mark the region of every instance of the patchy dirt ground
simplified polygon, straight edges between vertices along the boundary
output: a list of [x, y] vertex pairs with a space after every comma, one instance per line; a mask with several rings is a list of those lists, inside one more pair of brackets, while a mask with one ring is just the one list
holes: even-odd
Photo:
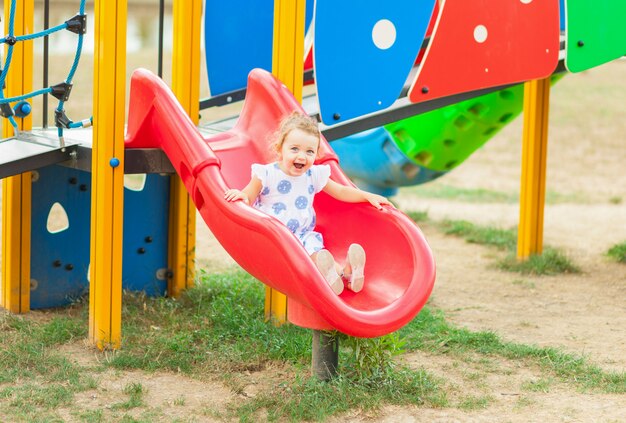
[[[548, 157], [547, 190], [568, 200], [546, 205], [544, 243], [562, 249], [582, 270], [581, 274], [539, 277], [507, 273], [492, 268], [496, 253], [490, 248], [471, 244], [427, 226], [423, 229], [436, 257], [438, 274], [430, 305], [444, 311], [448, 319], [456, 325], [474, 330], [490, 330], [500, 335], [504, 340], [541, 346], [554, 346], [576, 355], [582, 355], [605, 370], [626, 372], [626, 266], [612, 262], [604, 255], [610, 247], [626, 240], [626, 105], [626, 60], [620, 60], [587, 72], [567, 76], [552, 91]], [[387, 407], [373, 416], [356, 411], [330, 421], [433, 422], [527, 422], [531, 421], [586, 422], [609, 422], [626, 421], [626, 398], [622, 395], [582, 393], [573, 385], [556, 383], [541, 391], [523, 388], [544, 378], [539, 369], [498, 358], [461, 360], [445, 355], [411, 353], [401, 357], [402, 361], [416, 368], [422, 367], [443, 379], [453, 407], [442, 409]], [[80, 407], [91, 409], [126, 400], [121, 389], [130, 381], [141, 382], [147, 389], [146, 404], [156, 404], [168, 420], [213, 421], [230, 401], [242, 401], [263, 389], [270, 389], [276, 368], [246, 375], [249, 384], [237, 393], [218, 383], [193, 380], [178, 375], [110, 372], [99, 389], [81, 394], [77, 401]], [[473, 189], [481, 188], [510, 193], [519, 193], [522, 121], [517, 119], [458, 168], [434, 184]], [[508, 228], [518, 224], [518, 204], [496, 203], [478, 203], [417, 197], [410, 189], [403, 189], [397, 199], [400, 209], [427, 211], [431, 219], [451, 218]], [[197, 255], [200, 266], [213, 271], [236, 265], [213, 238], [199, 219]], [[84, 365], [105, 359], [81, 342], [63, 347], [68, 356]], [[469, 398], [488, 398], [486, 408], [470, 409], [457, 406]], [[72, 420], [69, 410], [63, 417]]]

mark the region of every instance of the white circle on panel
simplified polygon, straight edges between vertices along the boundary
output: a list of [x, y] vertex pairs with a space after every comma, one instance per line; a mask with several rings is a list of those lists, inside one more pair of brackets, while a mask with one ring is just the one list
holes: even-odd
[[520, 3], [527, 4], [528, 4], [532, 2], [534, 0], [519, 0], [522, 2]]
[[374, 26], [372, 32], [372, 39], [374, 43], [379, 49], [384, 50], [388, 49], [395, 43], [396, 37], [396, 29], [394, 24], [390, 21], [386, 19], [380, 19]]
[[487, 28], [483, 25], [477, 25], [474, 29], [474, 37], [475, 41], [479, 43], [482, 43], [487, 40], [488, 34]]

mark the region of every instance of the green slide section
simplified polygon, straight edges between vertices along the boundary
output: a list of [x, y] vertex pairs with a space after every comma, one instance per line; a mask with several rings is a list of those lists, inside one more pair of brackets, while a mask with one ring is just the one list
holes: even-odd
[[605, 0], [601, 1], [579, 0], [568, 0], [566, 7], [566, 67], [572, 72], [579, 72], [605, 63], [618, 58], [626, 54], [626, 30], [624, 26], [626, 19], [626, 0]]
[[[519, 115], [523, 108], [524, 85], [520, 84], [512, 87], [467, 100], [390, 124], [385, 125], [399, 149], [409, 158], [417, 164], [431, 170], [440, 171], [448, 171], [459, 165], [507, 124]], [[564, 75], [563, 74], [551, 76], [553, 84]]]

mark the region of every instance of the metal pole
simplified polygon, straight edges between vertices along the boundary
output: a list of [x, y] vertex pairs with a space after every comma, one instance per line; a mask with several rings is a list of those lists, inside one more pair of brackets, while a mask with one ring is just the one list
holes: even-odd
[[[173, 9], [172, 90], [183, 108], [188, 114], [192, 121], [197, 125], [199, 121], [200, 65], [200, 48], [202, 13], [203, 0], [174, 0]], [[168, 268], [173, 271], [173, 276], [168, 279], [168, 295], [175, 298], [185, 289], [193, 286], [195, 277], [196, 223], [196, 209], [179, 175], [173, 175], [170, 181], [170, 191], [168, 248]]]
[[[49, 79], [49, 37], [45, 36], [43, 40], [43, 87], [48, 87]], [[48, 127], [48, 94], [43, 94], [43, 104], [42, 109], [43, 119], [42, 126], [44, 129]], [[45, 0], [44, 5], [44, 30], [49, 29], [49, 0]]]
[[312, 375], [323, 381], [327, 381], [331, 379], [337, 374], [338, 362], [338, 355], [339, 341], [336, 335], [327, 331], [313, 330], [312, 359]]
[[164, 27], [164, 6], [165, 0], [160, 0], [159, 11], [159, 25], [158, 48], [158, 70], [157, 74], [161, 79], [163, 75], [163, 51], [164, 33], [163, 35]]
[[94, 43], [93, 108], [94, 114], [92, 160], [91, 225], [90, 248], [91, 267], [90, 271], [89, 338], [100, 350], [107, 348], [118, 349], [121, 345], [122, 291], [122, 259], [124, 204], [124, 134], [126, 87], [126, 52], [127, 0], [95, 0], [94, 5]]

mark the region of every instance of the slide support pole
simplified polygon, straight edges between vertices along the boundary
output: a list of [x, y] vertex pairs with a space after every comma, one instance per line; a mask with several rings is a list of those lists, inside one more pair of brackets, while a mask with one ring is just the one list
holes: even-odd
[[[306, 4], [305, 0], [274, 0], [274, 28], [272, 62], [272, 73], [293, 93], [295, 98], [301, 103], [302, 99], [303, 79], [305, 16]], [[285, 295], [267, 286], [265, 302], [265, 316], [275, 324], [280, 325], [287, 321], [287, 299]]]
[[316, 377], [320, 380], [325, 381], [332, 379], [337, 373], [338, 363], [339, 341], [336, 334], [328, 331], [318, 330], [312, 330], [313, 334], [312, 355], [312, 375]]
[[526, 82], [524, 89], [524, 118], [520, 199], [520, 213], [518, 231], [517, 260], [526, 260], [530, 255], [542, 253], [543, 245], [543, 220], [544, 214], [548, 129], [550, 78]]
[[[177, 98], [194, 123], [198, 125], [199, 119], [200, 49], [202, 4], [202, 0], [175, 0], [173, 4], [173, 32], [174, 36], [172, 62], [172, 89]], [[170, 198], [168, 248], [168, 267], [173, 271], [172, 275], [168, 280], [168, 296], [177, 297], [185, 289], [193, 286], [195, 275], [196, 217], [196, 209], [182, 181], [178, 175], [172, 175], [170, 182]]]

